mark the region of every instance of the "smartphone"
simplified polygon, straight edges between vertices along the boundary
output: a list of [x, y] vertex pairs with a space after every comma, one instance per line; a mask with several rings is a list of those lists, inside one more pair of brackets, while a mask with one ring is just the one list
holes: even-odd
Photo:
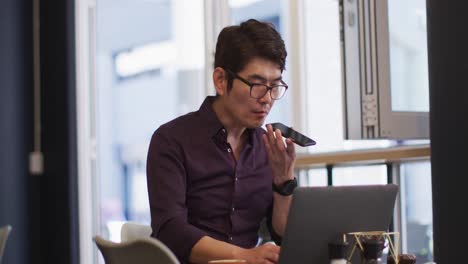
[[316, 142], [312, 139], [296, 131], [290, 127], [287, 126], [281, 123], [277, 122], [278, 123], [271, 123], [270, 125], [272, 126], [273, 130], [279, 129], [281, 132], [283, 137], [292, 139], [294, 143], [304, 147], [307, 146], [311, 146], [316, 144]]

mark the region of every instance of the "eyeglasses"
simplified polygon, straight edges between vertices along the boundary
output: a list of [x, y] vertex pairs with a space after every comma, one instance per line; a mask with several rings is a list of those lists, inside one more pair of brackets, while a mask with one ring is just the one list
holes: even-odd
[[225, 70], [235, 78], [238, 79], [250, 87], [250, 95], [252, 98], [259, 99], [264, 97], [267, 92], [270, 92], [270, 95], [271, 99], [276, 100], [281, 99], [282, 97], [285, 93], [288, 88], [288, 85], [281, 80], [280, 79], [281, 84], [280, 84], [269, 86], [265, 84], [256, 83], [252, 83], [241, 77], [229, 70]]

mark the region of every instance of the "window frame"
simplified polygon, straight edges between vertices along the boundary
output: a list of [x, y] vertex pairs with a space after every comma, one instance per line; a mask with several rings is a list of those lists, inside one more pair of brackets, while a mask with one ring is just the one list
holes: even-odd
[[345, 139], [375, 139], [379, 138], [396, 139], [429, 139], [429, 112], [392, 111], [391, 99], [389, 35], [388, 8], [388, 1], [363, 0], [349, 1], [340, 0], [340, 14], [343, 80], [344, 130]]

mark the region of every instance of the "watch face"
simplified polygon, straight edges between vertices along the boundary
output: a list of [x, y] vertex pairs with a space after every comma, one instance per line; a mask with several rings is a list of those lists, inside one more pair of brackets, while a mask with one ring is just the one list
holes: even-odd
[[284, 196], [288, 196], [292, 194], [294, 190], [297, 186], [297, 181], [295, 177], [294, 179], [286, 181], [281, 187], [277, 187], [277, 186], [273, 184], [273, 190], [278, 193]]
[[292, 194], [294, 190], [297, 186], [297, 182], [295, 178], [294, 180], [287, 181], [284, 186], [282, 191], [284, 191], [282, 192], [288, 195]]

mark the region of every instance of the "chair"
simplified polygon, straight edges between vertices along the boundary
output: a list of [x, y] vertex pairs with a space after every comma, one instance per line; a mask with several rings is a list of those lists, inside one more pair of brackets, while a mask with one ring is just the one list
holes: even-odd
[[122, 225], [121, 230], [121, 242], [125, 242], [133, 240], [140, 238], [146, 238], [151, 236], [152, 230], [151, 226], [132, 222], [127, 222]]
[[4, 250], [6, 243], [8, 237], [10, 232], [11, 232], [12, 227], [8, 225], [7, 225], [0, 228], [0, 263], [1, 263], [4, 251]]
[[176, 257], [168, 247], [158, 240], [150, 237], [140, 238], [130, 241], [117, 243], [106, 240], [99, 236], [95, 236], [94, 240], [96, 244], [103, 256], [106, 264], [180, 264]]

